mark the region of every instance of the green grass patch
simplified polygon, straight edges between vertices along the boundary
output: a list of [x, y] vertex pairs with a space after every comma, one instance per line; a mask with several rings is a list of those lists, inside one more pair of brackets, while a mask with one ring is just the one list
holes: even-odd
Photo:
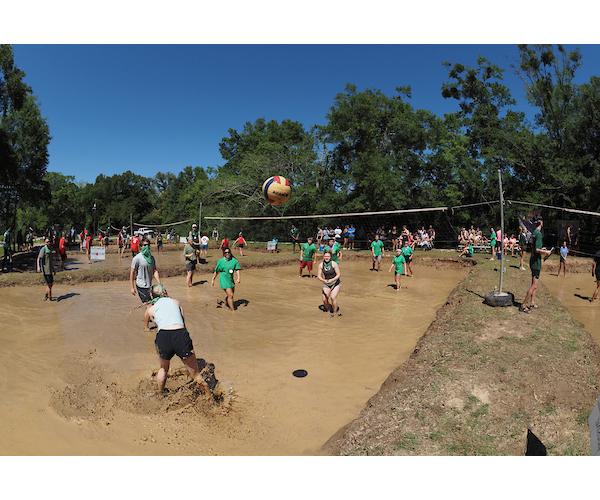
[[416, 449], [419, 444], [419, 440], [416, 434], [408, 432], [410, 433], [404, 433], [399, 441], [396, 442], [395, 446], [397, 450], [403, 450], [412, 451], [416, 450]]

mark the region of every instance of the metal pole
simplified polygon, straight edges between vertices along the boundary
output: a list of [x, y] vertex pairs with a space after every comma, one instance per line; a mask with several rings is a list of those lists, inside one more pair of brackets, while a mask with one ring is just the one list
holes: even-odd
[[132, 238], [133, 234], [133, 228], [132, 215], [130, 212], [130, 235]]
[[500, 203], [501, 225], [501, 265], [500, 274], [499, 289], [499, 293], [502, 293], [504, 277], [505, 268], [504, 267], [504, 202], [502, 184], [501, 170], [498, 168], [499, 187], [500, 193]]

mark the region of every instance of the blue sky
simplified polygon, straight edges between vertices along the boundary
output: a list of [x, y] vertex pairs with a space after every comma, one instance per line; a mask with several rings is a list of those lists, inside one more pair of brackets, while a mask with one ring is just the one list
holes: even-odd
[[[99, 173], [112, 174], [128, 170], [150, 176], [159, 171], [179, 172], [185, 166], [217, 166], [222, 164], [218, 144], [229, 128], [241, 128], [245, 122], [261, 118], [281, 120], [287, 118], [297, 120], [308, 126], [323, 123], [335, 96], [349, 82], [360, 88], [376, 88], [391, 94], [396, 86], [411, 85], [413, 92], [412, 105], [441, 114], [457, 109], [455, 102], [441, 98], [440, 87], [447, 77], [442, 61], [473, 64], [480, 54], [506, 69], [506, 82], [519, 102], [517, 108], [531, 114], [531, 110], [525, 101], [523, 85], [509, 65], [517, 63], [518, 51], [515, 45], [193, 45], [18, 45], [14, 47], [16, 64], [27, 73], [26, 80], [33, 88], [52, 133], [49, 169], [75, 176], [78, 181], [93, 181]], [[577, 80], [588, 80], [600, 62], [599, 46], [582, 46], [583, 64]]]

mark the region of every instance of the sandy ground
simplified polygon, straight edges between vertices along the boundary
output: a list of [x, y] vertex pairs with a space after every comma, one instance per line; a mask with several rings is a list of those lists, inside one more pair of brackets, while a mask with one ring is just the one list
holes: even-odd
[[[240, 307], [235, 314], [216, 306], [222, 294], [202, 279], [189, 290], [181, 277], [164, 280], [171, 295], [181, 300], [197, 355], [216, 366], [216, 374], [225, 397], [222, 403], [207, 405], [180, 374], [169, 379], [170, 395], [161, 399], [154, 394], [150, 377], [157, 364], [153, 344], [154, 334], [142, 332], [142, 313], [126, 282], [65, 284], [55, 286], [56, 303], [42, 302], [43, 287], [11, 287], [2, 290], [0, 367], [0, 387], [2, 391], [0, 449], [4, 454], [289, 454], [320, 453], [320, 447], [333, 433], [356, 416], [392, 370], [406, 360], [451, 290], [467, 271], [416, 265], [416, 277], [403, 280], [406, 287], [397, 293], [390, 286], [393, 274], [369, 272], [369, 262], [353, 261], [342, 264], [341, 317], [331, 318], [320, 310], [320, 287], [316, 279], [298, 278], [296, 266], [272, 267], [244, 271], [236, 294]], [[292, 370], [305, 368], [309, 375], [302, 379], [291, 376]], [[173, 360], [174, 369], [182, 366], [178, 360]]]

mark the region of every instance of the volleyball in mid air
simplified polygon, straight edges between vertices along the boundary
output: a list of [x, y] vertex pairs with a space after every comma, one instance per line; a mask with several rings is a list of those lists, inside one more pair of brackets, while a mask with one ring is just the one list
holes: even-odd
[[289, 180], [281, 176], [272, 176], [265, 181], [262, 187], [263, 196], [270, 204], [276, 206], [284, 204], [288, 201], [291, 195], [291, 184]]

